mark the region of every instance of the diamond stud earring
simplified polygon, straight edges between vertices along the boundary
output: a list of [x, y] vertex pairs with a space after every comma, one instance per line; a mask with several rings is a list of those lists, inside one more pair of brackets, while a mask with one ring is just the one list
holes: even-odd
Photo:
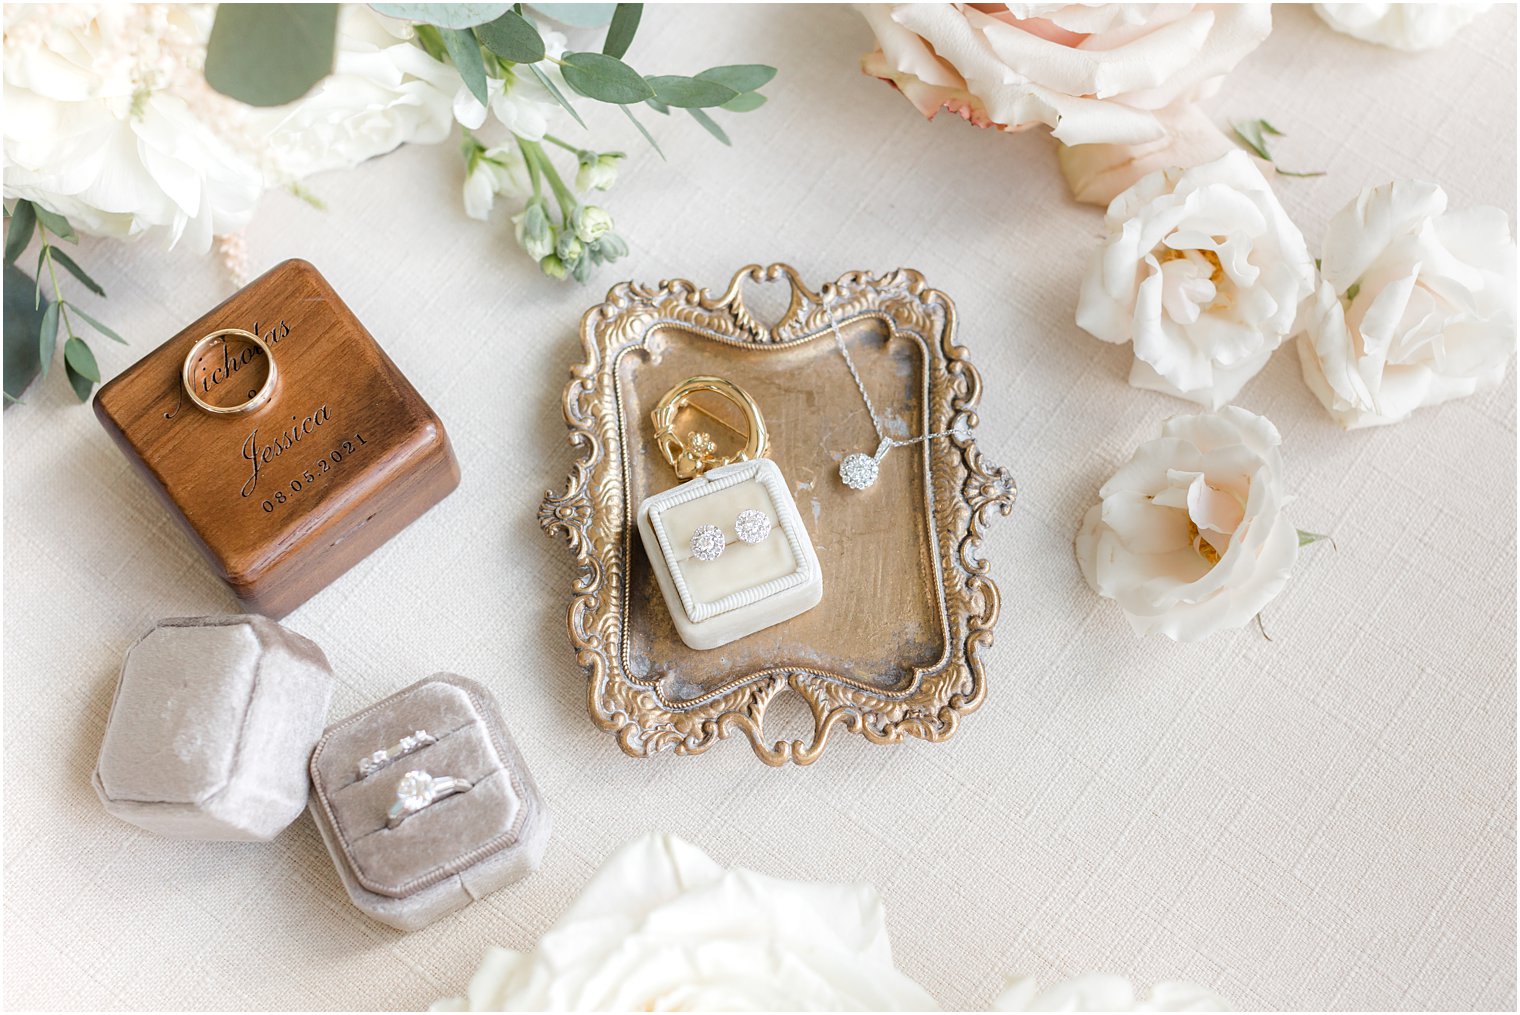
[[[690, 541], [691, 554], [695, 559], [705, 562], [715, 561], [723, 554], [729, 542], [723, 530], [716, 526], [708, 524], [695, 529]], [[754, 509], [746, 509], [736, 516], [734, 527], [740, 541], [752, 545], [763, 542], [770, 533], [773, 524], [764, 512]]]

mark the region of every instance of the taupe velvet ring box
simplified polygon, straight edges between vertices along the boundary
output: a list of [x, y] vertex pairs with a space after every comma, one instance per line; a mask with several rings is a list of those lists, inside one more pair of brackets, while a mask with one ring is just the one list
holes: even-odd
[[[540, 795], [509, 734], [495, 699], [482, 685], [462, 677], [440, 673], [414, 684], [327, 729], [310, 757], [311, 811], [351, 900], [361, 911], [398, 930], [417, 930], [534, 871], [538, 866], [550, 835], [550, 822]], [[413, 770], [470, 781], [472, 788], [436, 800], [389, 828], [388, 815], [401, 780]], [[436, 740], [360, 779], [359, 762], [420, 729]]]
[[[103, 386], [94, 401], [97, 417], [140, 473], [145, 477], [246, 608], [278, 619], [326, 586], [450, 493], [459, 484], [458, 464], [440, 420], [323, 277], [307, 261], [288, 260], [270, 270]], [[273, 395], [265, 405], [243, 415], [214, 415], [187, 399], [181, 380], [185, 360], [200, 339], [220, 329], [244, 329], [262, 337], [278, 369]], [[257, 384], [265, 353], [249, 343], [235, 356], [225, 342], [219, 349], [192, 362], [207, 401], [233, 406]]]
[[325, 654], [312, 642], [263, 617], [244, 615], [161, 620], [131, 647], [125, 656], [92, 782], [107, 812], [149, 831], [172, 838], [265, 841], [273, 838], [297, 817], [308, 802], [307, 760], [325, 722], [334, 683]]

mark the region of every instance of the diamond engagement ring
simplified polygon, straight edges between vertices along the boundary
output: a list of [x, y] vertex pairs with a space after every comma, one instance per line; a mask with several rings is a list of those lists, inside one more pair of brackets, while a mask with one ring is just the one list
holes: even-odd
[[[716, 526], [708, 524], [695, 529], [690, 541], [690, 549], [693, 557], [699, 561], [710, 562], [720, 558], [730, 542], [723, 530]], [[736, 516], [734, 527], [740, 541], [752, 545], [765, 541], [772, 528], [771, 520], [764, 512], [754, 509], [746, 509]]]
[[416, 730], [412, 734], [402, 737], [398, 743], [390, 748], [376, 751], [362, 759], [358, 766], [358, 779], [363, 779], [381, 770], [401, 758], [437, 742], [436, 738], [424, 730]]
[[425, 809], [440, 799], [470, 790], [473, 784], [469, 780], [453, 777], [435, 777], [423, 770], [414, 770], [406, 773], [397, 785], [395, 802], [389, 807], [387, 829], [396, 829], [409, 817]]

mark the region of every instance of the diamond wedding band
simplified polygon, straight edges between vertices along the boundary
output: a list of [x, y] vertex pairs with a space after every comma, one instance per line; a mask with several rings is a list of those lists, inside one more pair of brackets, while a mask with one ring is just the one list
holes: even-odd
[[[717, 526], [708, 524], [695, 529], [690, 541], [690, 549], [693, 557], [699, 561], [710, 562], [721, 557], [729, 543], [724, 531]], [[733, 525], [740, 541], [751, 545], [761, 543], [769, 534], [772, 527], [770, 519], [763, 511], [747, 509], [738, 514]]]
[[470, 790], [473, 784], [469, 780], [453, 777], [435, 777], [423, 770], [414, 770], [406, 773], [397, 785], [395, 801], [388, 810], [387, 829], [396, 829], [409, 817], [425, 809], [440, 799]]
[[383, 769], [395, 761], [429, 745], [436, 743], [436, 738], [424, 730], [418, 730], [402, 738], [397, 744], [388, 749], [378, 750], [362, 759], [358, 766], [358, 779], [363, 779]]

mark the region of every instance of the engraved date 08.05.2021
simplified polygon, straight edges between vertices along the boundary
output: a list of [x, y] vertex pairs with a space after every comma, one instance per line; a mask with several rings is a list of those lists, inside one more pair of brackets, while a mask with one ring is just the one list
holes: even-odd
[[368, 442], [362, 433], [355, 433], [351, 439], [344, 440], [325, 455], [309, 465], [300, 475], [294, 478], [261, 502], [262, 510], [268, 514], [299, 498], [302, 493], [319, 484], [346, 460], [364, 447]]

